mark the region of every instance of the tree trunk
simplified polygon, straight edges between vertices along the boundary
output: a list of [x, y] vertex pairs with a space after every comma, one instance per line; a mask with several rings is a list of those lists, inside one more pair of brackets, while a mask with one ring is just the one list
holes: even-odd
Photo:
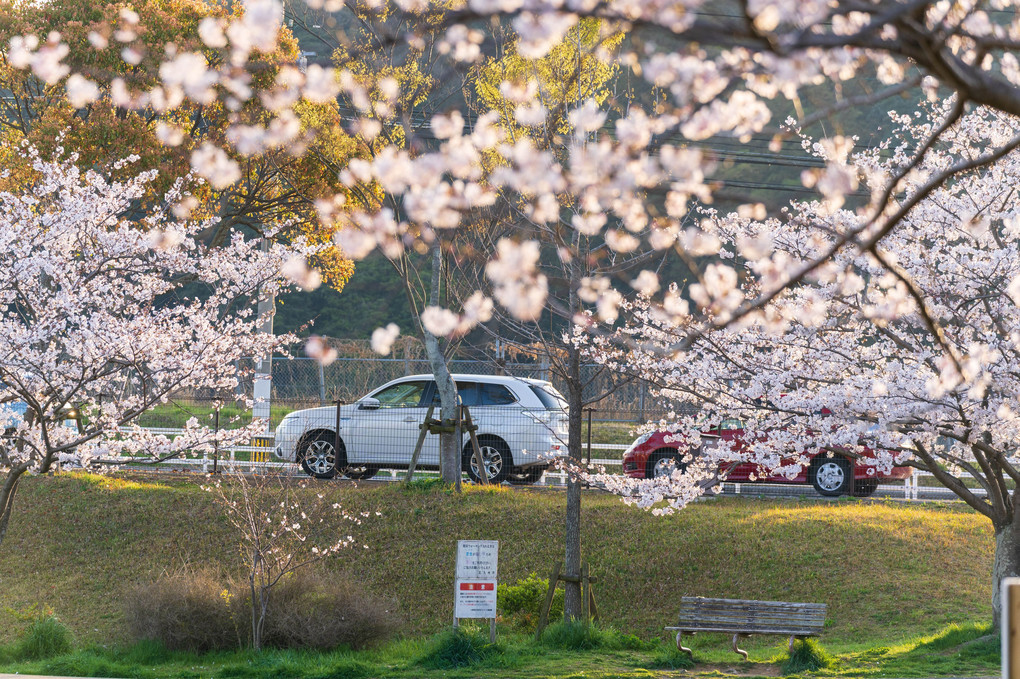
[[[455, 420], [458, 416], [456, 385], [447, 366], [446, 360], [439, 346], [437, 338], [427, 331], [423, 329], [427, 354], [440, 398], [441, 410], [440, 420]], [[460, 448], [454, 434], [442, 433], [440, 437], [440, 465], [442, 478], [445, 482], [453, 484], [460, 490], [461, 469]]]
[[[578, 465], [582, 462], [582, 416], [583, 400], [581, 391], [580, 368], [580, 357], [577, 348], [568, 347], [567, 383], [568, 389], [568, 453], [573, 464]], [[572, 576], [579, 576], [581, 564], [581, 484], [568, 477], [566, 495], [565, 534], [565, 554], [564, 559], [565, 573]], [[583, 609], [581, 583], [566, 581], [565, 588], [564, 617], [567, 621], [581, 619]]]
[[1012, 521], [996, 526], [995, 533], [995, 547], [993, 567], [993, 590], [992, 594], [993, 620], [996, 629], [1000, 628], [1001, 616], [1001, 583], [1003, 578], [1020, 576], [1020, 523], [1018, 519], [1020, 515], [1014, 508]]
[[[440, 420], [452, 421], [459, 417], [458, 400], [455, 383], [449, 371], [446, 359], [436, 337], [422, 326], [426, 352], [440, 398], [441, 411]], [[461, 469], [460, 443], [455, 434], [441, 433], [440, 438], [440, 447], [439, 456], [441, 475], [444, 482], [452, 484], [460, 491]], [[430, 287], [430, 304], [436, 306], [440, 305], [440, 286], [442, 259], [438, 239], [432, 248], [432, 259]]]
[[256, 570], [258, 567], [258, 556], [256, 555], [255, 560], [255, 564], [252, 571], [249, 575], [249, 584], [251, 599], [251, 616], [252, 638], [252, 644], [253, 648], [256, 652], [260, 650], [261, 644], [261, 639], [259, 633], [259, 621], [256, 582]]
[[2, 489], [0, 492], [0, 544], [2, 544], [7, 531], [16, 495], [20, 482], [22, 476], [29, 467], [29, 463], [26, 462], [21, 464], [13, 466], [11, 470], [6, 475]]

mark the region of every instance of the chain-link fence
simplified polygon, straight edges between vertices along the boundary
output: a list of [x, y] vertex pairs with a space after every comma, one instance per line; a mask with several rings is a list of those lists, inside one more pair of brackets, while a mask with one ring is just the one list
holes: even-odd
[[[372, 400], [321, 406], [316, 402], [275, 400], [266, 435], [195, 458], [163, 462], [159, 467], [207, 472], [257, 470], [270, 465], [304, 477], [394, 480], [405, 480], [412, 468], [416, 478], [436, 476], [439, 470], [439, 439], [443, 427], [454, 433], [465, 482], [482, 482], [482, 469], [486, 481], [518, 485], [563, 486], [566, 475], [555, 468], [555, 461], [567, 452], [567, 412], [505, 397], [498, 389], [483, 388], [463, 380], [461, 398], [468, 404], [458, 422], [440, 421], [440, 407], [428, 380], [403, 381]], [[725, 480], [717, 489], [724, 494], [783, 497], [800, 496], [877, 495], [905, 499], [945, 499], [953, 496], [927, 474], [910, 474], [904, 468], [877, 474], [865, 461], [819, 456], [795, 478], [769, 477], [751, 464], [719, 468]], [[640, 436], [635, 423], [642, 414], [637, 411], [618, 411], [619, 421], [597, 420], [598, 411], [586, 410], [582, 413], [581, 450], [584, 461], [636, 479], [667, 473], [689, 461], [682, 445], [653, 432]], [[138, 424], [171, 437], [192, 417], [208, 425], [228, 429], [249, 425], [252, 414], [233, 404], [210, 400], [179, 400], [146, 413]]]
[[[310, 358], [275, 358], [272, 363], [272, 401], [312, 403], [352, 402], [391, 380], [412, 375], [427, 375], [433, 372], [428, 361], [421, 358], [340, 358], [326, 366]], [[653, 396], [647, 383], [620, 375], [597, 365], [583, 365], [580, 375], [585, 385], [584, 397], [587, 402], [598, 400], [593, 406], [599, 411], [598, 419], [641, 422], [662, 417], [670, 408]], [[454, 359], [448, 363], [452, 373], [470, 375], [502, 375], [550, 381], [562, 393], [567, 393], [563, 381], [548, 363], [500, 362], [495, 361]], [[252, 395], [256, 361], [246, 360], [236, 364], [241, 379], [237, 395]]]

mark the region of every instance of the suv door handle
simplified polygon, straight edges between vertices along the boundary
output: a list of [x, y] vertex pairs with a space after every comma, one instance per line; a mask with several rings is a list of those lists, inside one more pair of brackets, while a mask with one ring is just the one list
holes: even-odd
[[417, 418], [413, 416], [407, 416], [409, 417], [405, 417], [403, 421], [409, 423], [413, 423], [418, 421], [418, 418]]

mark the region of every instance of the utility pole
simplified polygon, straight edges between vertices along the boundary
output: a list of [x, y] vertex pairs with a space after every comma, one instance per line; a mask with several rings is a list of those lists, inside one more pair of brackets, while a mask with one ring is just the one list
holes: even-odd
[[[253, 397], [255, 401], [253, 408], [253, 421], [262, 420], [266, 426], [264, 432], [267, 436], [271, 430], [270, 418], [271, 414], [272, 362], [272, 350], [269, 354], [260, 358], [256, 366], [253, 387]], [[264, 319], [258, 332], [273, 335], [273, 313], [275, 305], [275, 294], [260, 296], [257, 307], [258, 316]], [[264, 238], [261, 245], [263, 252], [269, 252], [269, 240]]]

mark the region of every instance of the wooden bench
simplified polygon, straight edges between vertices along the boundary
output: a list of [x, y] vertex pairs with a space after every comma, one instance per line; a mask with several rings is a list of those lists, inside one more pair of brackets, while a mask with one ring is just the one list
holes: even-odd
[[819, 635], [824, 625], [826, 608], [824, 604], [683, 597], [677, 625], [664, 628], [676, 632], [677, 649], [688, 653], [693, 660], [692, 650], [681, 645], [682, 633], [694, 634], [698, 632], [723, 633], [732, 635], [732, 650], [747, 659], [747, 653], [737, 647], [739, 638], [757, 634], [776, 634], [790, 637], [789, 645], [791, 653], [795, 639]]

